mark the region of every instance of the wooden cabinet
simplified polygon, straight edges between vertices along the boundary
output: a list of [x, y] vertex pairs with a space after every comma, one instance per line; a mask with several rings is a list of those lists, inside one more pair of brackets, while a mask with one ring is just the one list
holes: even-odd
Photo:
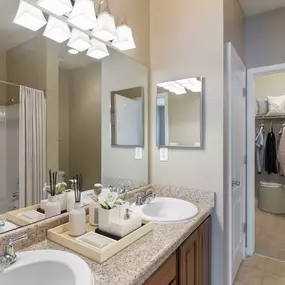
[[210, 276], [211, 278], [211, 217], [208, 217], [201, 226], [184, 241], [184, 242], [165, 262], [143, 285], [210, 285], [211, 281]]
[[209, 217], [179, 248], [179, 285], [210, 285], [211, 279], [211, 233], [211, 218]]
[[147, 285], [177, 285], [176, 281], [177, 271], [177, 256], [176, 252], [170, 256], [164, 263], [144, 284]]

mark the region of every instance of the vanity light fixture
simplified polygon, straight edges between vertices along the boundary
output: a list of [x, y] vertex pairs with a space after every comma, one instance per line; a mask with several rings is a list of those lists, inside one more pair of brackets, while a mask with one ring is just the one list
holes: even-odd
[[29, 29], [33, 31], [36, 31], [43, 27], [47, 22], [42, 12], [42, 11], [26, 2], [22, 0], [20, 0], [20, 1], [17, 13], [13, 21], [15, 23], [19, 25]]
[[132, 49], [136, 48], [136, 46], [133, 37], [131, 28], [128, 25], [124, 24], [117, 27], [118, 38], [113, 40], [112, 43], [113, 46], [123, 51]]
[[85, 31], [91, 29], [98, 25], [97, 24], [96, 12], [95, 11], [94, 2], [91, 0], [76, 0], [74, 6], [74, 7], [68, 19], [69, 22], [75, 26]]
[[68, 52], [73, 55], [76, 55], [80, 52], [78, 50], [74, 49], [69, 49]]
[[72, 34], [70, 39], [69, 40], [67, 45], [71, 48], [78, 50], [80, 52], [86, 50], [91, 47], [91, 44], [90, 39], [88, 35], [74, 28], [72, 31]]
[[54, 14], [58, 16], [60, 16], [72, 11], [73, 7], [70, 0], [38, 0], [37, 3], [37, 5]]
[[52, 16], [49, 16], [49, 20], [45, 30], [43, 34], [44, 36], [49, 38], [59, 43], [61, 43], [65, 41], [71, 37], [71, 33], [69, 28], [67, 24], [57, 19]]
[[[117, 38], [117, 31], [114, 17], [111, 13], [109, 8], [109, 4], [107, 0], [104, 0], [100, 2], [100, 9], [98, 17], [98, 26], [94, 27], [94, 30], [92, 31], [92, 35], [106, 42], [111, 41]], [[101, 8], [105, 2], [106, 6], [105, 11], [101, 12]]]
[[109, 55], [109, 53], [106, 45], [103, 43], [95, 39], [91, 39], [92, 46], [88, 49], [87, 54], [87, 56], [92, 57], [97, 59], [101, 59]]

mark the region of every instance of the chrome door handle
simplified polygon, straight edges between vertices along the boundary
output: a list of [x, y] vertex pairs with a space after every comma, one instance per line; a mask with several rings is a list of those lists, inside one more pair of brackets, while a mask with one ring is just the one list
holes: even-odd
[[240, 181], [234, 181], [233, 179], [232, 184], [232, 186], [236, 186], [234, 185], [239, 186], [240, 186]]

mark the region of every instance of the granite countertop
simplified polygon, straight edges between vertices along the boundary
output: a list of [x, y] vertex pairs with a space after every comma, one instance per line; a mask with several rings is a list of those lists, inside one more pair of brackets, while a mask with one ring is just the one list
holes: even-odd
[[[213, 204], [202, 201], [200, 203], [196, 203], [199, 209], [198, 215], [189, 222], [174, 224], [165, 224], [161, 225], [157, 223], [152, 231], [109, 259], [105, 262], [101, 264], [79, 255], [84, 260], [85, 260], [92, 270], [94, 275], [95, 285], [139, 285], [144, 283], [156, 270], [184, 241], [211, 213], [213, 206]], [[73, 252], [48, 240], [44, 240], [25, 249], [25, 251], [32, 250], [50, 249], [68, 251]]]

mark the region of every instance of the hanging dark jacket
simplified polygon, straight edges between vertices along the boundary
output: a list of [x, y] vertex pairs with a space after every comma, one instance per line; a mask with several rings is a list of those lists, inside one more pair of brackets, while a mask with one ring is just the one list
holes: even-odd
[[268, 136], [267, 137], [265, 153], [265, 171], [269, 174], [273, 173], [277, 174], [277, 164], [276, 145], [276, 140], [275, 135], [273, 132], [269, 132]]

